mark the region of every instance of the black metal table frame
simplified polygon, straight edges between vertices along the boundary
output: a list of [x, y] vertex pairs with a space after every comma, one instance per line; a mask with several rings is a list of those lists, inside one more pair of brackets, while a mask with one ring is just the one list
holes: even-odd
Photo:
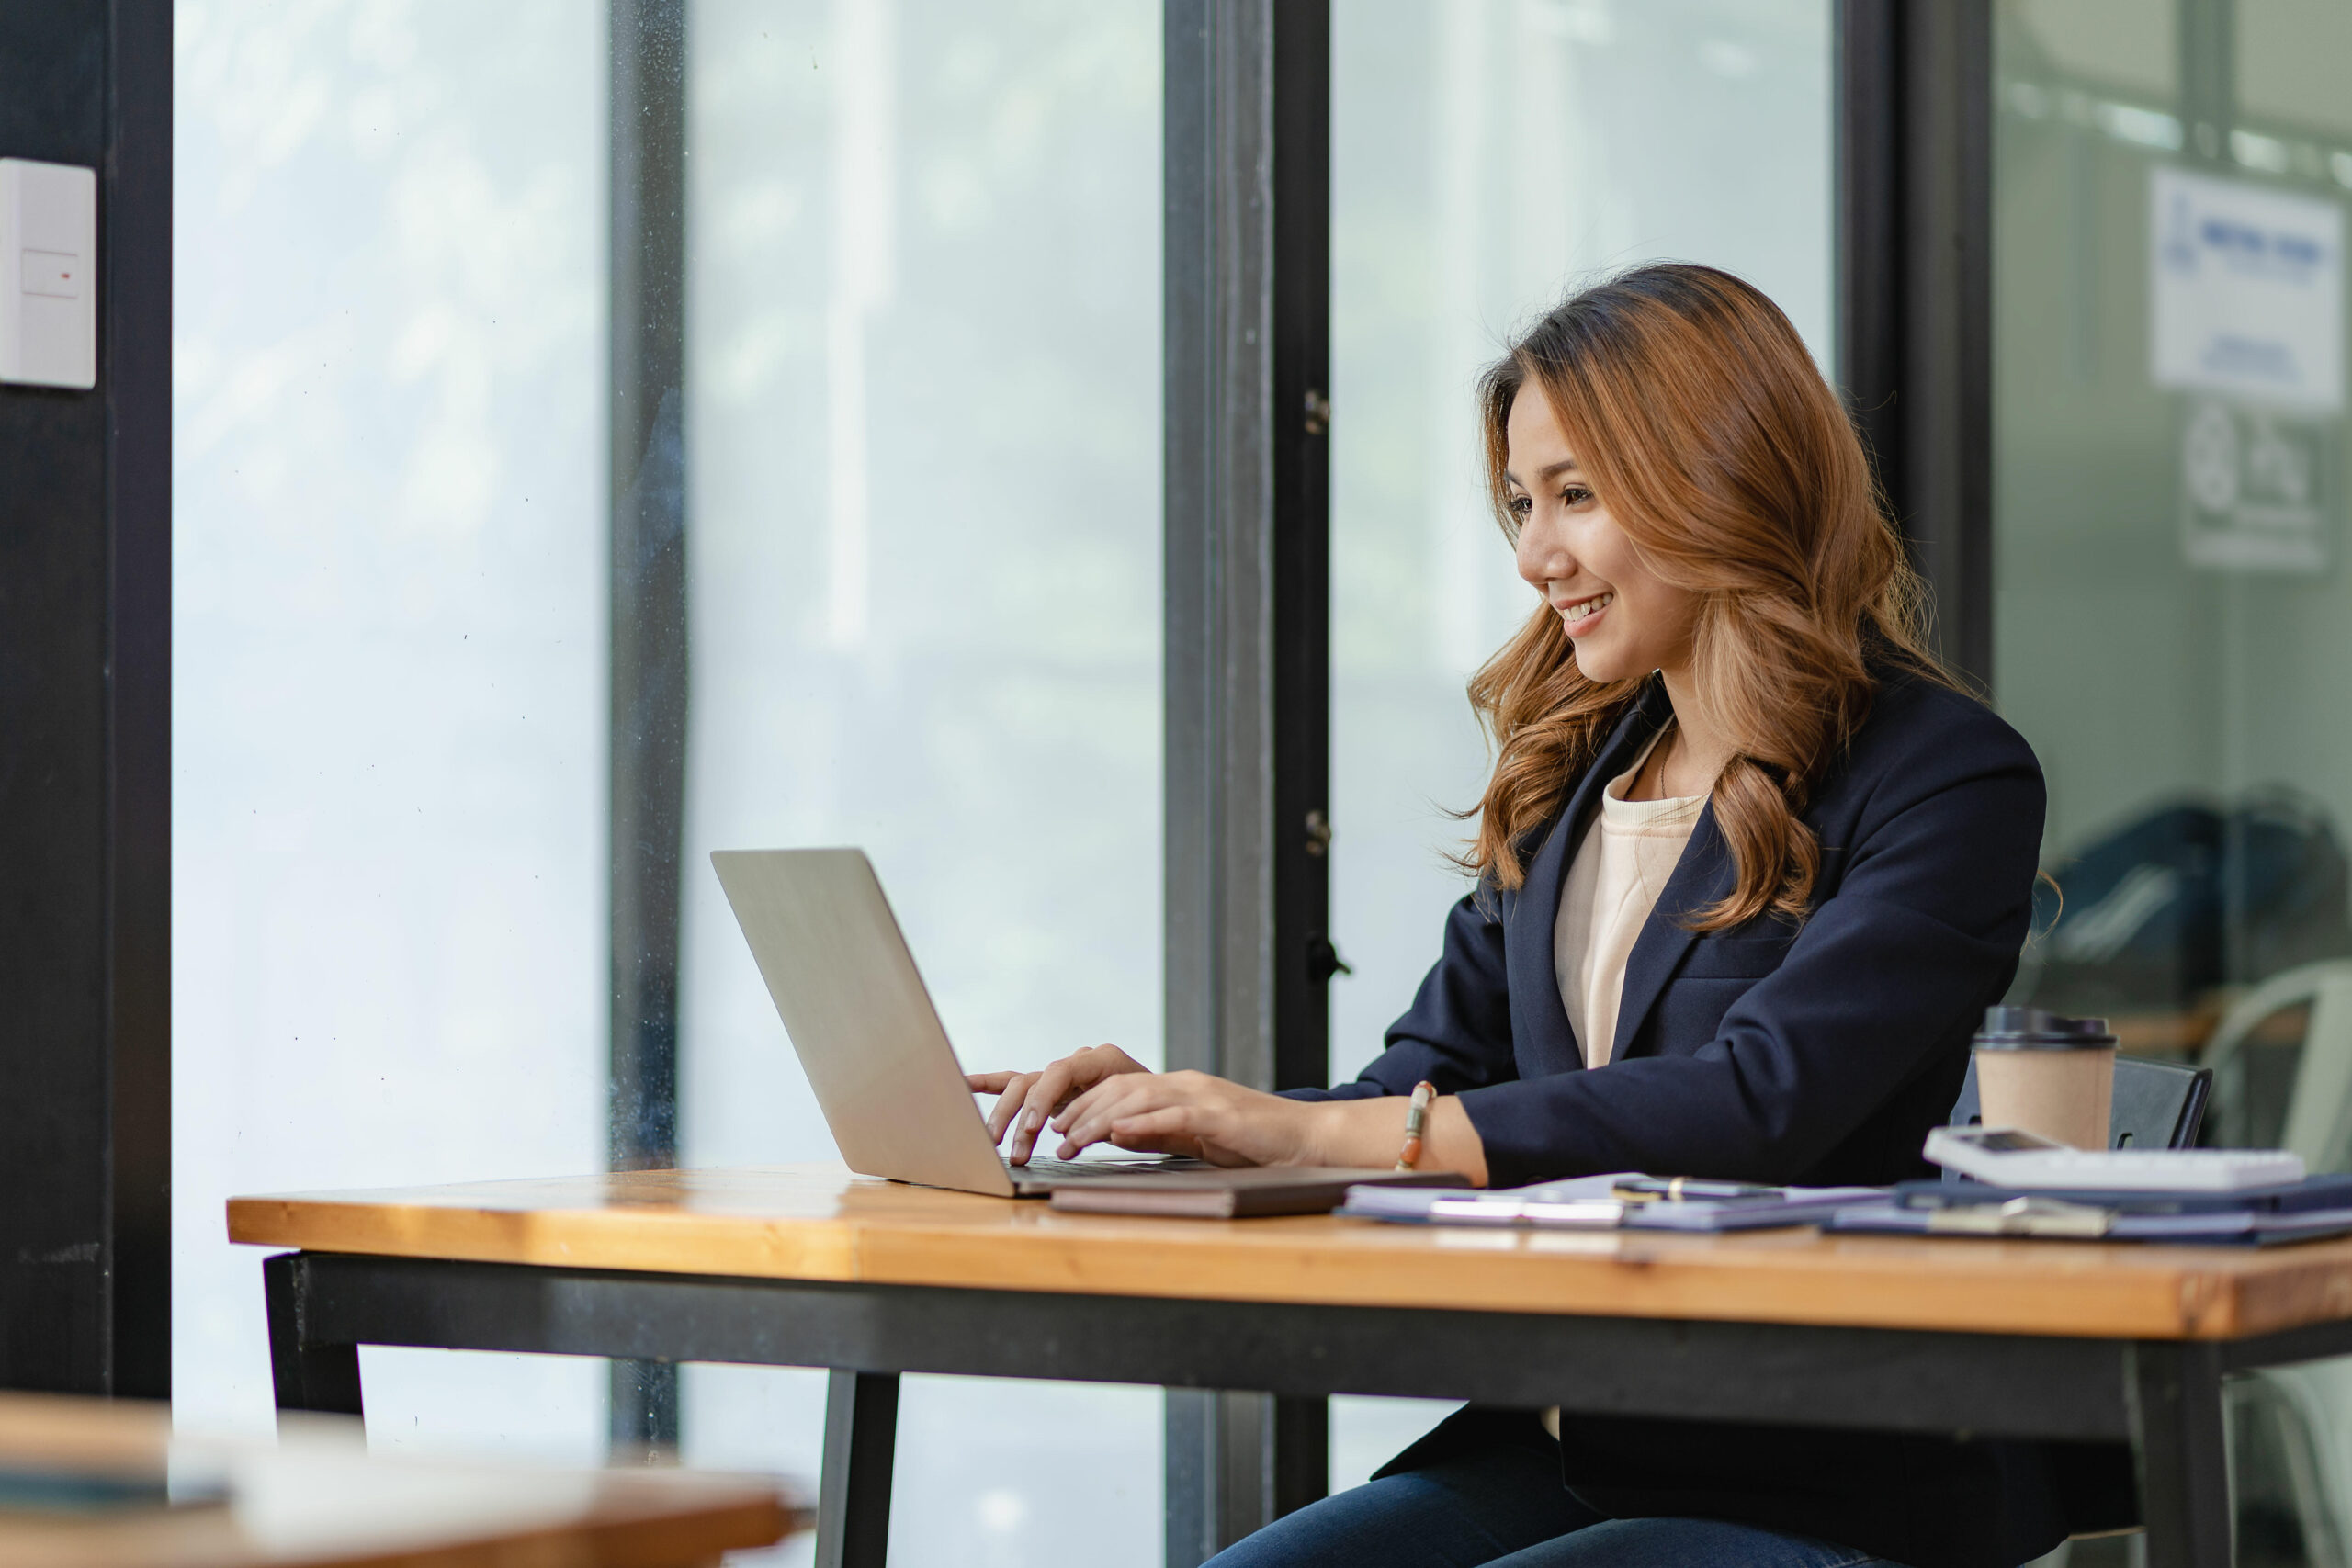
[[918, 1372], [1120, 1382], [1317, 1396], [1344, 1393], [1564, 1406], [1576, 1411], [2021, 1438], [2131, 1441], [2139, 1464], [2151, 1568], [2227, 1568], [2232, 1556], [2221, 1381], [2229, 1372], [2352, 1353], [2352, 1321], [2237, 1341], [2131, 1340], [1543, 1314], [1277, 1303], [741, 1278], [297, 1252], [264, 1263], [277, 1408], [360, 1414], [359, 1345], [374, 1345], [831, 1369], [818, 1528], [819, 1562], [865, 1567], [885, 1562], [899, 1373]]

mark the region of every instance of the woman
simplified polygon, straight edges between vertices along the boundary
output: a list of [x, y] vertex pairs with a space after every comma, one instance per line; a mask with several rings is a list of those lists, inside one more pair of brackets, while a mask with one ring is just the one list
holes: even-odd
[[[1761, 293], [1719, 270], [1665, 264], [1640, 268], [1574, 296], [1521, 339], [1481, 383], [1488, 489], [1521, 574], [1544, 601], [1469, 687], [1498, 749], [1466, 863], [1478, 882], [1448, 917], [1442, 954], [1363, 1077], [1332, 1090], [1266, 1095], [1199, 1073], [1153, 1074], [1109, 1045], [1029, 1072], [973, 1075], [973, 1089], [1000, 1095], [989, 1124], [1023, 1161], [1049, 1122], [1067, 1157], [1096, 1141], [1238, 1163], [1385, 1166], [1396, 1161], [1415, 1083], [1436, 1086], [1419, 1163], [1499, 1186], [1621, 1169], [1808, 1184], [1884, 1183], [1922, 1174], [1921, 1142], [1955, 1101], [1974, 1023], [2008, 986], [2027, 929], [2045, 799], [2036, 759], [2016, 732], [1947, 681], [1923, 641], [1923, 591], [1878, 502], [1858, 436], [1788, 321]], [[1432, 1562], [1555, 1568], [1628, 1564], [1816, 1568], [1893, 1560], [1919, 1568], [2010, 1568], [2064, 1534], [2047, 1454], [2032, 1446], [1466, 1409], [1361, 1487], [1290, 1516], [1216, 1559], [1222, 1568]]]

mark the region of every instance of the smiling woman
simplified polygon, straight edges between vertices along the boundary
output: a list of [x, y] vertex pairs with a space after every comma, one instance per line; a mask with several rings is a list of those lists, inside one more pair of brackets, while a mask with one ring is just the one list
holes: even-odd
[[[1442, 954], [1363, 1077], [1330, 1089], [1267, 1095], [1200, 1073], [1154, 1074], [1109, 1045], [1029, 1072], [975, 1075], [1019, 1161], [1050, 1124], [1066, 1157], [1095, 1141], [1241, 1164], [1387, 1165], [1403, 1145], [1415, 1086], [1433, 1085], [1420, 1164], [1500, 1184], [1617, 1170], [1822, 1184], [1884, 1183], [1924, 1173], [1921, 1143], [1953, 1105], [1975, 1021], [2009, 985], [2026, 931], [2045, 795], [2026, 743], [1945, 677], [1921, 642], [1922, 592], [1875, 495], [1859, 439], [1786, 317], [1751, 285], [1709, 267], [1660, 263], [1573, 295], [1519, 340], [1480, 384], [1490, 499], [1540, 604], [1469, 686], [1498, 751], [1465, 864], [1478, 880], [1448, 917]], [[1366, 1484], [1291, 1515], [1216, 1559], [1227, 1568], [1443, 1561], [1543, 1568], [1633, 1563], [2006, 1568], [2055, 1544], [2068, 1523], [2050, 1458], [2034, 1447], [1472, 1410], [1452, 1417]]]
[[1736, 891], [1700, 925], [1718, 931], [1771, 909], [1802, 919], [1820, 849], [1800, 818], [1808, 795], [1870, 707], [1873, 663], [1936, 682], [1943, 680], [1923, 639], [1924, 591], [1876, 502], [1869, 468], [1842, 409], [1783, 313], [1750, 286], [1716, 269], [1670, 265], [1646, 267], [1585, 293], [1544, 319], [1485, 378], [1481, 391], [1491, 494], [1525, 579], [1549, 601], [1472, 682], [1472, 701], [1502, 749], [1485, 798], [1471, 866], [1511, 888], [1522, 879], [1516, 840], [1555, 814], [1570, 775], [1656, 670], [1672, 697], [1675, 716], [1646, 783], [1656, 794], [1713, 794], [1717, 818], [1739, 864]]

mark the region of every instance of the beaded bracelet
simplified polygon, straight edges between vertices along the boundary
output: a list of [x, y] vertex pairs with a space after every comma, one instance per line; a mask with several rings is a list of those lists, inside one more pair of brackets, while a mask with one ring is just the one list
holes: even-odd
[[1405, 1140], [1396, 1169], [1405, 1171], [1415, 1169], [1422, 1149], [1423, 1134], [1429, 1108], [1437, 1092], [1432, 1083], [1425, 1080], [1417, 1084], [1412, 1091], [1408, 1106]]

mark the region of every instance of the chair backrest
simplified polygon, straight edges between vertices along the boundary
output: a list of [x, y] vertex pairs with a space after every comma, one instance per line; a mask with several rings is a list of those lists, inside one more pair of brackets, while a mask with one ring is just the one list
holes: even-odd
[[[2194, 1146], [2209, 1097], [2212, 1071], [2120, 1055], [2115, 1065], [2111, 1096], [2109, 1138], [2111, 1147], [2184, 1148]], [[1982, 1121], [1975, 1064], [1972, 1056], [1962, 1090], [1951, 1113], [1951, 1125], [1974, 1125]]]
[[2247, 1045], [2261, 1023], [2287, 1009], [2307, 1005], [2310, 1011], [2287, 1100], [2284, 1125], [2278, 1139], [2280, 1145], [2301, 1156], [2312, 1171], [2338, 1171], [2352, 1164], [2352, 959], [2331, 959], [2302, 965], [2262, 981], [2231, 1008], [2215, 1029], [2201, 1057], [2220, 1077], [2232, 1102], [2241, 1101], [2247, 1090]]

